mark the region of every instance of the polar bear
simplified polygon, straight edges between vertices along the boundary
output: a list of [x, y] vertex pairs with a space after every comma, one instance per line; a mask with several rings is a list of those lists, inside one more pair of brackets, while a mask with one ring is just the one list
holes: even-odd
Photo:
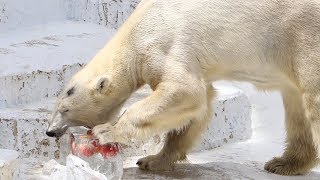
[[[102, 143], [113, 141], [125, 143], [132, 139], [144, 139], [160, 133], [167, 132], [165, 145], [158, 154], [140, 159], [137, 163], [141, 169], [152, 170], [167, 170], [172, 168], [175, 162], [185, 159], [187, 154], [204, 131], [212, 114], [211, 102], [217, 94], [211, 84], [214, 80], [222, 80], [248, 81], [261, 90], [280, 90], [282, 94], [286, 113], [286, 130], [287, 134], [285, 151], [281, 157], [276, 157], [265, 164], [265, 169], [270, 172], [283, 175], [294, 175], [306, 173], [318, 163], [320, 138], [320, 2], [316, 0], [180, 0], [143, 0], [129, 18], [102, 50], [80, 71], [75, 74], [58, 99], [47, 133], [50, 136], [60, 137], [68, 127], [81, 125], [92, 127], [94, 133]], [[150, 96], [134, 104], [117, 120], [119, 110], [127, 98], [143, 84], [149, 84], [153, 91]]]

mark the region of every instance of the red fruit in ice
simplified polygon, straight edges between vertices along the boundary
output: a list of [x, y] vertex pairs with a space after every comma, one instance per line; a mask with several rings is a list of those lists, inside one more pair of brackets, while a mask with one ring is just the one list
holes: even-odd
[[91, 144], [79, 144], [78, 146], [78, 150], [80, 154], [86, 157], [91, 157], [95, 152], [95, 147]]
[[100, 152], [101, 146], [98, 141], [99, 140], [92, 140], [90, 141], [91, 143], [95, 148], [95, 153]]
[[107, 144], [103, 145], [100, 145], [100, 149], [99, 151], [101, 155], [105, 158], [107, 157], [111, 157], [117, 155], [119, 151], [119, 148], [117, 144]]
[[98, 147], [99, 145], [97, 141], [98, 140], [95, 140], [91, 141], [91, 143], [94, 147]]

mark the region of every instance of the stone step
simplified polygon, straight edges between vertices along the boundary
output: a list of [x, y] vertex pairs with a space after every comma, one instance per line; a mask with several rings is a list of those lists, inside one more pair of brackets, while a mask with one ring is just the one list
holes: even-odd
[[[107, 42], [115, 32], [112, 28], [116, 28], [120, 26], [131, 13], [140, 0], [118, 1], [120, 0], [91, 0], [93, 1], [81, 0], [74, 1], [67, 0], [49, 1], [44, 3], [40, 0], [31, 0], [27, 2], [21, 2], [18, 0], [4, 0], [0, 2], [1, 13], [0, 11], [0, 83], [1, 87], [10, 87], [0, 89], [0, 107], [10, 107], [35, 102], [46, 97], [54, 97], [60, 92], [66, 81], [98, 52]], [[96, 24], [102, 24], [105, 26], [100, 26]]]
[[2, 0], [0, 3], [0, 32], [7, 29], [15, 29], [18, 27], [46, 24], [49, 22], [54, 22], [70, 20], [100, 24], [110, 28], [117, 28], [125, 21], [135, 8], [140, 1], [141, 0], [89, 0], [91, 1], [85, 0], [31, 0], [25, 1], [17, 0]]
[[[36, 103], [30, 104], [23, 107], [6, 108], [0, 109], [0, 133], [1, 135], [0, 148], [4, 148], [17, 150], [22, 158], [40, 158], [48, 160], [53, 158], [63, 160], [66, 154], [65, 150], [60, 142], [46, 136], [45, 131], [47, 127], [51, 112], [54, 106], [55, 98], [49, 98]], [[251, 109], [250, 104], [246, 96], [238, 89], [217, 84], [219, 95], [216, 101], [213, 105], [215, 112], [207, 131], [198, 147], [195, 150], [213, 149], [227, 143], [239, 141], [247, 139], [251, 136]], [[163, 142], [162, 136], [158, 135], [141, 144], [137, 144], [124, 148], [125, 156], [136, 156], [140, 155], [153, 154], [160, 150]], [[127, 101], [125, 106], [122, 111], [135, 102], [147, 96], [151, 91], [149, 87], [144, 87], [138, 91]]]
[[83, 64], [91, 60], [100, 49], [104, 46], [114, 33], [115, 31], [102, 26], [93, 24], [66, 21], [62, 22], [46, 24], [46, 25], [30, 27], [4, 33], [0, 33], [0, 86], [5, 88], [0, 88], [0, 107], [10, 107], [35, 102], [47, 97], [55, 97], [61, 90], [61, 89], [74, 73], [81, 69]]
[[31, 73], [0, 77], [0, 86], [8, 88], [0, 88], [0, 107], [4, 108], [7, 107], [13, 107], [38, 101], [44, 98], [52, 97], [56, 97], [60, 92], [71, 77], [72, 75], [82, 68], [83, 64], [75, 64], [71, 65], [65, 65], [59, 70], [53, 70], [48, 72], [39, 70]]
[[15, 169], [18, 157], [18, 152], [13, 150], [4, 149], [0, 149], [0, 180], [12, 180], [13, 178], [14, 169]]

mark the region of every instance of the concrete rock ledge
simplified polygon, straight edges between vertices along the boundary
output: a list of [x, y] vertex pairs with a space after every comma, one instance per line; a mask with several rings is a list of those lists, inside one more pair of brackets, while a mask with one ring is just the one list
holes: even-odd
[[73, 74], [80, 70], [84, 65], [79, 63], [80, 64], [66, 65], [60, 70], [55, 70], [47, 72], [38, 70], [28, 74], [28, 73], [24, 74], [0, 77], [0, 86], [5, 87], [11, 87], [9, 88], [4, 88], [0, 89], [0, 107], [13, 107], [24, 104], [28, 104], [34, 102], [36, 102], [44, 98], [55, 97], [59, 94], [63, 87]]

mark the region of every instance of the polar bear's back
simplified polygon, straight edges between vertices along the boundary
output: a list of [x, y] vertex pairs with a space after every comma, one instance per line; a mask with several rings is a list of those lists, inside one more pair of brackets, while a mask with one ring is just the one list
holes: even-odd
[[[306, 47], [308, 43], [304, 40], [311, 40], [313, 44], [318, 43], [315, 37], [319, 37], [320, 27], [320, 2], [311, 0], [302, 0], [298, 1], [284, 0], [172, 0], [155, 0], [151, 8], [137, 25], [133, 33], [135, 37], [137, 49], [144, 51], [149, 48], [161, 46], [164, 51], [171, 51], [173, 46], [181, 54], [188, 54], [185, 56], [196, 56], [192, 60], [198, 60], [202, 63], [202, 67], [209, 68], [213, 65], [219, 64], [220, 66], [225, 64], [225, 68], [229, 68], [243, 66], [263, 64], [264, 68], [271, 68], [275, 63], [277, 67], [286, 67], [289, 62], [295, 59], [286, 55], [297, 51], [297, 46]], [[260, 68], [262, 67], [252, 67], [252, 69]], [[266, 63], [272, 64], [268, 67]], [[302, 35], [308, 35], [303, 38]]]

